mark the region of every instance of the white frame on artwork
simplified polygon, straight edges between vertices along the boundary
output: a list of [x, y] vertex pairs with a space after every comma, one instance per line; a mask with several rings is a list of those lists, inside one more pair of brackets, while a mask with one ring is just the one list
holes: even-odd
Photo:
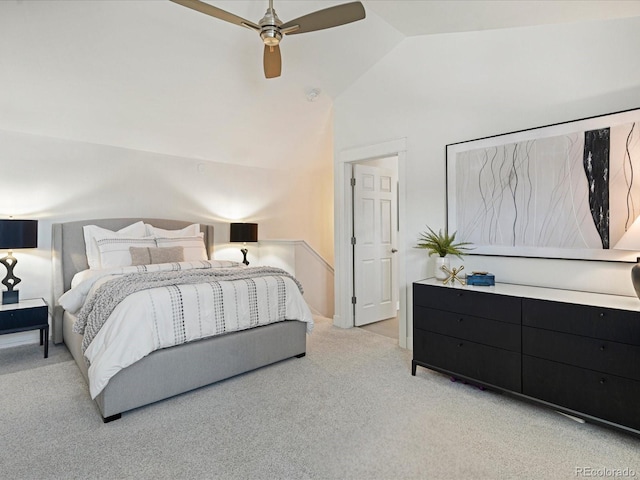
[[468, 254], [629, 262], [635, 262], [640, 253], [640, 108], [446, 145], [446, 179], [447, 231], [457, 233], [456, 241], [471, 241], [475, 247]]

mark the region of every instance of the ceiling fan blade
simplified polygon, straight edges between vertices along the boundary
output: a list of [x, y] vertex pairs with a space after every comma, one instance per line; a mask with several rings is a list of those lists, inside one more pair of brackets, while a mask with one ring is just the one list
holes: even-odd
[[269, 46], [265, 45], [263, 59], [265, 78], [273, 78], [281, 76], [281, 56], [280, 49], [278, 45], [273, 46]]
[[170, 0], [173, 2], [222, 20], [258, 31], [260, 31], [260, 27], [255, 23], [216, 7], [198, 0]]
[[[290, 35], [304, 33], [338, 26], [364, 19], [366, 15], [364, 8], [361, 2], [357, 1], [323, 9], [298, 18], [281, 25], [281, 31], [286, 34]], [[296, 24], [299, 28], [295, 29]], [[291, 29], [291, 31], [286, 30]]]

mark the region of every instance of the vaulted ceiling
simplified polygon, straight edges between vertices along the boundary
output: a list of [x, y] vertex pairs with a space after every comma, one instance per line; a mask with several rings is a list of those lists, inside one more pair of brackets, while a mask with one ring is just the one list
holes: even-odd
[[[265, 80], [262, 69], [262, 43], [257, 34], [167, 1], [133, 0], [119, 2], [108, 0], [76, 1], [2, 0], [0, 10], [0, 129], [137, 149], [206, 160], [283, 169], [295, 168], [312, 169], [324, 167], [331, 152], [332, 100], [407, 36], [594, 20], [640, 15], [640, 1], [434, 1], [362, 0], [368, 15], [365, 20], [333, 29], [283, 38], [281, 48], [283, 60], [282, 77]], [[275, 0], [274, 7], [283, 22], [343, 2]], [[263, 16], [268, 4], [266, 0], [239, 1], [209, 0], [218, 7], [255, 22]], [[321, 90], [315, 101], [308, 101], [307, 93], [313, 89]]]

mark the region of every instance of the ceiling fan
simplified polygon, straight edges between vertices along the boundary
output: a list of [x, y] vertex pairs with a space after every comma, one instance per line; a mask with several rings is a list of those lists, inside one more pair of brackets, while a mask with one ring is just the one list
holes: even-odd
[[273, 7], [273, 0], [269, 0], [269, 7], [264, 16], [257, 24], [199, 0], [171, 0], [173, 2], [225, 21], [251, 29], [259, 33], [264, 45], [264, 52], [263, 59], [265, 78], [273, 78], [281, 75], [281, 57], [279, 44], [283, 36], [310, 32], [338, 26], [357, 21], [365, 18], [365, 11], [361, 2], [357, 1], [331, 7], [314, 12], [284, 23], [278, 17]]

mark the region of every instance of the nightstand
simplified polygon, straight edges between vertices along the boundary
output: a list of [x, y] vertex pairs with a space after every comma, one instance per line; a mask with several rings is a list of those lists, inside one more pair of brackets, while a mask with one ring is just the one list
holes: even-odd
[[40, 345], [44, 345], [44, 358], [48, 358], [48, 340], [49, 334], [48, 311], [48, 305], [41, 297], [34, 299], [26, 299], [13, 304], [4, 304], [0, 305], [0, 335], [38, 329], [40, 330]]

